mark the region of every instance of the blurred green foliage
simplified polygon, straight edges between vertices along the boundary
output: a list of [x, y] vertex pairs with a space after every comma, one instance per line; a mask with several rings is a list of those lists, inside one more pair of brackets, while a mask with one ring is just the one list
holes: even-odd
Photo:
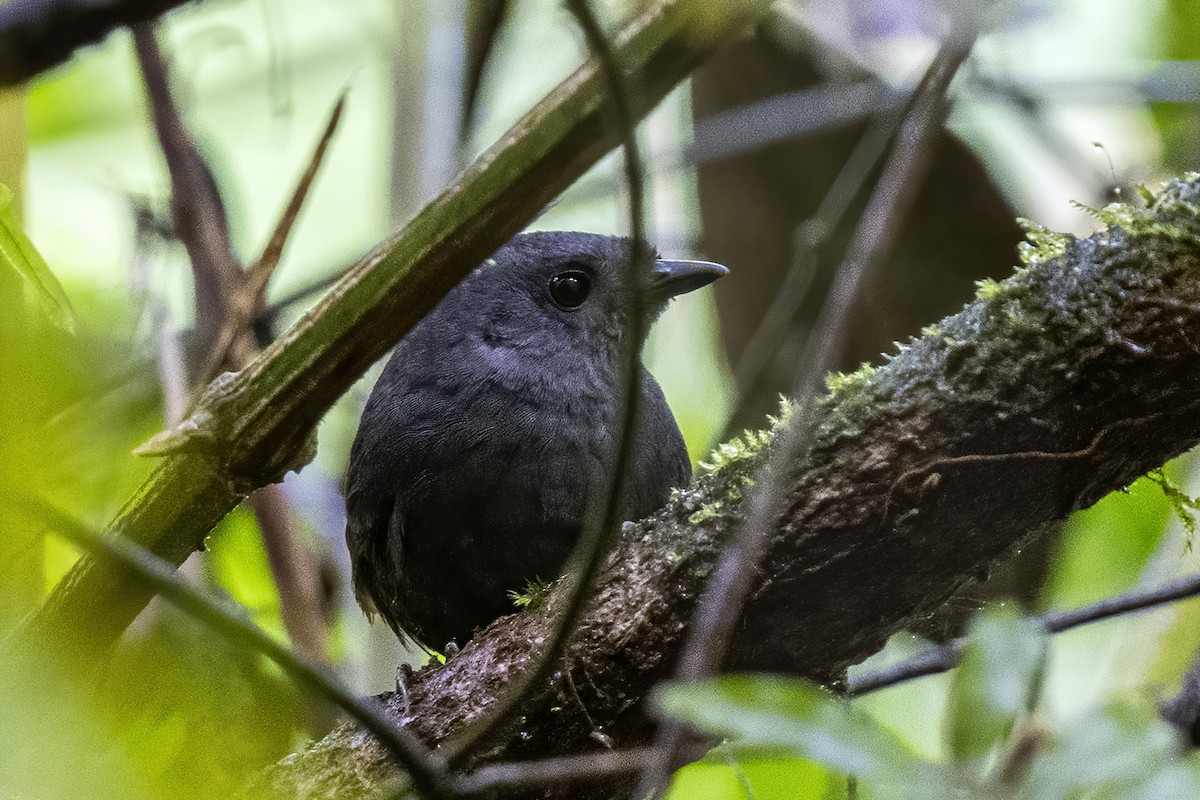
[[1045, 647], [1036, 622], [1022, 617], [1014, 608], [1001, 606], [976, 619], [963, 651], [962, 663], [955, 672], [951, 687], [947, 724], [950, 756], [963, 767], [984, 761], [998, 741], [1007, 740], [1021, 715], [1036, 704], [1039, 680], [1045, 663]]
[[14, 534], [0, 538], [0, 633], [8, 628], [41, 597], [43, 568], [42, 543], [27, 510], [15, 502], [53, 481], [57, 476], [53, 436], [47, 436], [53, 418], [66, 404], [82, 397], [82, 382], [71, 362], [75, 317], [58, 283], [14, 219], [11, 190], [0, 185], [0, 344], [0, 415], [6, 434], [0, 438], [0, 527]]
[[242, 788], [259, 770], [300, 746], [314, 732], [315, 710], [286, 677], [264, 659], [238, 643], [219, 638], [192, 619], [165, 606], [155, 606], [140, 620], [111, 660], [104, 664], [88, 663], [64, 650], [0, 655], [0, 739], [6, 750], [0, 762], [0, 791], [7, 797], [54, 798], [227, 798]]
[[719, 748], [705, 759], [685, 767], [676, 773], [671, 786], [669, 797], [693, 800], [721, 800], [751, 796], [759, 800], [817, 800], [838, 795], [845, 778], [832, 773], [814, 762], [802, 759], [749, 753], [737, 756], [725, 748]]
[[[291, 751], [314, 731], [315, 710], [273, 666], [238, 643], [223, 640], [171, 608], [157, 604], [142, 616], [108, 664], [94, 664], [68, 650], [0, 654], [0, 738], [6, 753], [0, 761], [0, 795], [45, 798], [110, 797], [116, 798], [227, 797], [260, 768]], [[48, 502], [99, 528], [144, 477], [149, 464], [131, 457], [132, 447], [159, 427], [161, 410], [151, 362], [143, 355], [123, 353], [130, 336], [126, 307], [113, 308], [111, 299], [76, 290], [73, 307], [6, 207], [0, 208], [0, 409], [4, 432], [0, 440], [0, 580], [0, 634], [35, 606], [78, 554], [53, 536], [53, 524], [38, 517], [38, 503]], [[265, 567], [222, 549], [222, 555], [252, 570], [224, 570], [243, 598], [271, 607], [260, 581], [270, 579]], [[251, 552], [262, 547], [254, 529], [241, 549]]]
[[894, 733], [879, 725], [873, 718], [822, 688], [796, 679], [765, 676], [728, 676], [697, 684], [665, 686], [658, 698], [662, 713], [686, 722], [701, 731], [723, 737], [735, 752], [787, 754], [808, 759], [840, 776], [854, 775], [868, 785], [887, 791], [881, 796], [932, 800], [949, 795], [937, 792], [938, 772], [935, 765], [913, 754]]
[[[1157, 103], [1151, 107], [1155, 122], [1162, 135], [1163, 149], [1163, 163], [1168, 170], [1175, 171], [1195, 170], [1200, 156], [1200, 111], [1195, 104]], [[1168, 61], [1184, 63], [1200, 60], [1200, 5], [1190, 0], [1165, 0], [1159, 4], [1158, 12], [1161, 16], [1156, 27], [1154, 55]]]
[[255, 517], [247, 507], [239, 507], [226, 518], [210, 536], [206, 543], [205, 564], [209, 578], [247, 609], [252, 620], [260, 627], [282, 640], [287, 640], [282, 621], [279, 596], [273, 581], [264, 544]]
[[[1143, 696], [1108, 701], [1061, 725], [1051, 726], [1040, 710], [1039, 697], [1044, 668], [1044, 635], [1010, 609], [997, 608], [983, 614], [971, 628], [952, 687], [952, 700], [943, 723], [950, 746], [945, 763], [937, 764], [917, 755], [858, 705], [801, 680], [766, 676], [728, 676], [697, 684], [669, 685], [658, 696], [661, 712], [726, 741], [724, 748], [737, 755], [738, 762], [770, 750], [800, 758], [831, 771], [828, 779], [846, 786], [846, 776], [854, 776], [858, 798], [980, 799], [1001, 797], [1034, 800], [1176, 798], [1200, 797], [1200, 755], [1185, 751], [1177, 734], [1158, 718], [1154, 704]], [[812, 797], [823, 783], [818, 778], [813, 785], [795, 785], [792, 794], [762, 794], [751, 780], [755, 797]], [[685, 797], [689, 774], [681, 772], [672, 796]], [[743, 785], [723, 797], [746, 796]]]
[[1093, 506], [1074, 514], [1066, 524], [1060, 536], [1054, 569], [1044, 589], [1043, 604], [1051, 608], [1067, 608], [1092, 602], [1106, 596], [1129, 589], [1137, 583], [1151, 557], [1159, 546], [1171, 517], [1172, 508], [1161, 487], [1147, 477], [1137, 480], [1125, 493], [1112, 493]]

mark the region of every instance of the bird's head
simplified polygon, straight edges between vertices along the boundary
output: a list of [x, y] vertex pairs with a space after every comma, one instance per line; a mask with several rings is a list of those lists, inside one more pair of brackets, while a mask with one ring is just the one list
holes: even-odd
[[530, 355], [570, 352], [583, 353], [613, 352], [630, 323], [629, 317], [640, 295], [644, 331], [675, 296], [700, 288], [727, 273], [727, 268], [710, 262], [655, 259], [650, 270], [639, 273], [637, 281], [631, 281], [628, 266], [630, 243], [626, 238], [574, 232], [537, 232], [516, 236], [475, 272], [461, 287], [486, 318], [480, 331], [486, 343], [499, 348], [512, 347]]

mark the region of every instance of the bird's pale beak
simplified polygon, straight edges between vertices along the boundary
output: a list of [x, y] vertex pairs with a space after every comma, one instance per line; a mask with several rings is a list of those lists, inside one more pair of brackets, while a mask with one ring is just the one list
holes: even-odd
[[728, 268], [712, 262], [703, 261], [657, 260], [651, 273], [649, 288], [652, 301], [665, 304], [670, 298], [690, 292], [709, 284], [728, 273]]

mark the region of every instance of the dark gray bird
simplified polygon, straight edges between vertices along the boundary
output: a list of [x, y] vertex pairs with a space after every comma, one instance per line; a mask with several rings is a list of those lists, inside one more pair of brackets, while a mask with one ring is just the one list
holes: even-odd
[[[515, 610], [507, 592], [524, 590], [529, 580], [556, 578], [578, 537], [590, 487], [597, 486], [614, 453], [617, 428], [620, 343], [635, 291], [621, 280], [630, 248], [627, 239], [582, 233], [554, 232], [518, 235], [459, 284], [397, 346], [368, 399], [352, 449], [347, 480], [347, 538], [356, 593], [364, 608], [377, 610], [398, 635], [437, 648], [452, 640], [464, 645], [474, 629]], [[690, 464], [679, 429], [654, 378], [641, 367], [634, 456], [624, 482], [622, 519], [640, 519], [664, 505], [671, 489], [690, 480]], [[658, 260], [644, 290], [647, 328], [673, 297], [706, 285], [728, 271], [715, 263]]]

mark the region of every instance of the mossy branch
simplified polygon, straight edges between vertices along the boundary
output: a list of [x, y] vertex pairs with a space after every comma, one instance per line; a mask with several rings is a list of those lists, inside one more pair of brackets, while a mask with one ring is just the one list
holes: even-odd
[[[744, 613], [727, 668], [795, 673], [829, 683], [881, 646], [889, 635], [938, 606], [955, 590], [1036, 533], [1200, 442], [1200, 177], [1191, 175], [1172, 184], [1145, 209], [1114, 205], [1096, 213], [1108, 228], [1084, 239], [1035, 231], [1015, 273], [1005, 281], [983, 285], [974, 301], [892, 355], [886, 364], [835, 379], [818, 415], [814, 447], [794, 468], [791, 493], [755, 592]], [[588, 608], [560, 672], [524, 709], [519, 728], [498, 735], [480, 761], [585, 752], [602, 740], [623, 748], [641, 744], [649, 733], [644, 702], [673, 661], [707, 575], [736, 523], [745, 482], [751, 479], [770, 438], [758, 435], [720, 450], [715, 464], [652, 519], [625, 526], [600, 591]], [[538, 609], [498, 620], [447, 664], [429, 667], [409, 677], [406, 698], [387, 697], [389, 710], [428, 744], [437, 744], [479, 717], [529, 661], [555, 610], [554, 590]], [[391, 768], [381, 747], [348, 726], [274, 769], [258, 787], [313, 799], [387, 783]], [[578, 784], [536, 796], [608, 797], [629, 785], [610, 776], [587, 789]]]

